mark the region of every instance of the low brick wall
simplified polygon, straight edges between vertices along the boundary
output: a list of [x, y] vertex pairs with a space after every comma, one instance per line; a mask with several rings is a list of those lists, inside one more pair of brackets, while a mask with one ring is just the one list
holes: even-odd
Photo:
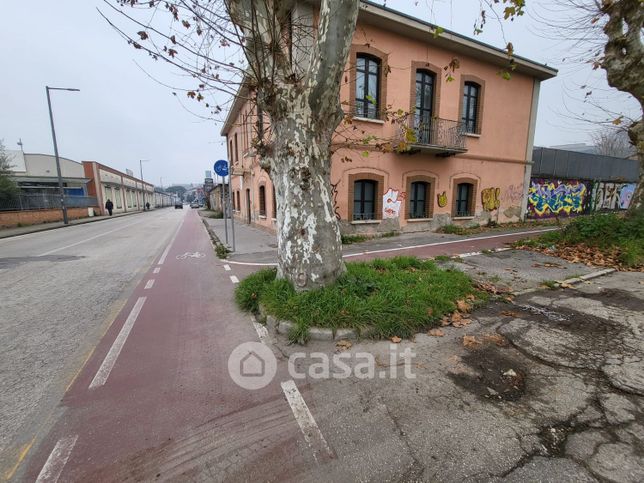
[[[24, 226], [50, 222], [62, 221], [62, 211], [59, 209], [48, 209], [44, 210], [5, 211], [0, 213], [0, 228], [11, 228], [20, 225]], [[88, 217], [88, 208], [67, 208], [68, 219], [76, 219]], [[98, 214], [99, 212], [98, 208], [94, 207], [94, 212]]]

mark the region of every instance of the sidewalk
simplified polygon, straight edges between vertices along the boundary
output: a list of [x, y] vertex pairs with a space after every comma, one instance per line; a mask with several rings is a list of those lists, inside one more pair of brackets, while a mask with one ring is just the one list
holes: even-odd
[[[66, 226], [62, 221], [60, 222], [44, 223], [13, 228], [0, 229], [0, 239], [55, 229], [62, 228]], [[140, 211], [135, 211], [133, 212], [121, 213], [110, 216], [96, 216], [71, 220], [67, 226], [79, 225], [89, 223], [101, 221], [144, 212]]]
[[[381, 256], [402, 255], [433, 256], [443, 254], [448, 255], [501, 247], [510, 242], [553, 229], [553, 227], [534, 227], [497, 229], [482, 233], [470, 235], [456, 235], [428, 232], [404, 233], [393, 237], [379, 238], [343, 246], [344, 258], [368, 257], [377, 253]], [[276, 236], [260, 229], [235, 220], [235, 251], [229, 255], [228, 259], [234, 262], [265, 264], [275, 263], [277, 259], [277, 241]], [[225, 243], [224, 219], [211, 219], [201, 212], [199, 213], [222, 243]], [[228, 226], [229, 246], [232, 246], [232, 235], [229, 221]]]

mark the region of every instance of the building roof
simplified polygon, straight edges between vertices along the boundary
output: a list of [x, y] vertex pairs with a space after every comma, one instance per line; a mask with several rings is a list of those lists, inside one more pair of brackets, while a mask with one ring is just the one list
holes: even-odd
[[[443, 28], [440, 35], [435, 35], [438, 26], [385, 6], [380, 5], [367, 0], [360, 0], [359, 22], [360, 21], [396, 32], [404, 36], [413, 38], [436, 45], [438, 47], [463, 55], [469, 55], [476, 54], [476, 58], [501, 67], [508, 66], [508, 55], [506, 51], [488, 44]], [[529, 75], [540, 80], [545, 80], [555, 77], [558, 71], [553, 68], [517, 55], [512, 55], [517, 72]], [[223, 137], [228, 133], [244, 102], [247, 94], [246, 83], [242, 83], [239, 88], [220, 133]]]

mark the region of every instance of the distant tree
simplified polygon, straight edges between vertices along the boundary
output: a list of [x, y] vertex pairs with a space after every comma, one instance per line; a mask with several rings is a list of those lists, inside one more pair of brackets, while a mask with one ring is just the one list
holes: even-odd
[[616, 128], [604, 128], [591, 134], [591, 138], [597, 154], [622, 158], [628, 158], [636, 154], [636, 150], [630, 140], [627, 130]]
[[177, 186], [171, 186], [165, 189], [165, 191], [170, 193], [174, 193], [180, 197], [183, 198], [184, 195], [186, 191], [186, 187], [175, 185]]
[[12, 166], [8, 154], [7, 154], [2, 140], [0, 140], [0, 203], [8, 201], [15, 197], [19, 193], [19, 189], [14, 180], [10, 177], [12, 173], [11, 170]]

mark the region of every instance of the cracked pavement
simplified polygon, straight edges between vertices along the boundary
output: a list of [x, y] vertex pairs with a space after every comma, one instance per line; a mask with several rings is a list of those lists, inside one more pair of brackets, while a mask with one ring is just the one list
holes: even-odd
[[[415, 380], [402, 377], [365, 379], [306, 379], [298, 383], [336, 457], [305, 476], [307, 480], [344, 481], [593, 481], [644, 482], [644, 277], [638, 273], [616, 273], [577, 285], [575, 289], [545, 290], [520, 296], [512, 304], [495, 302], [473, 313], [470, 325], [463, 328], [443, 327], [443, 338], [419, 334], [413, 340], [394, 345], [386, 341], [355, 341], [347, 353], [369, 352], [375, 356], [377, 367], [390, 371], [390, 347], [399, 352], [410, 347], [416, 354], [412, 364]], [[289, 345], [282, 338], [276, 339], [276, 347], [285, 357], [295, 352], [321, 352], [331, 356], [337, 349], [329, 343], [312, 341], [305, 347]], [[297, 361], [298, 372], [311, 370], [312, 357]], [[475, 343], [464, 347], [463, 336], [473, 336]]]

